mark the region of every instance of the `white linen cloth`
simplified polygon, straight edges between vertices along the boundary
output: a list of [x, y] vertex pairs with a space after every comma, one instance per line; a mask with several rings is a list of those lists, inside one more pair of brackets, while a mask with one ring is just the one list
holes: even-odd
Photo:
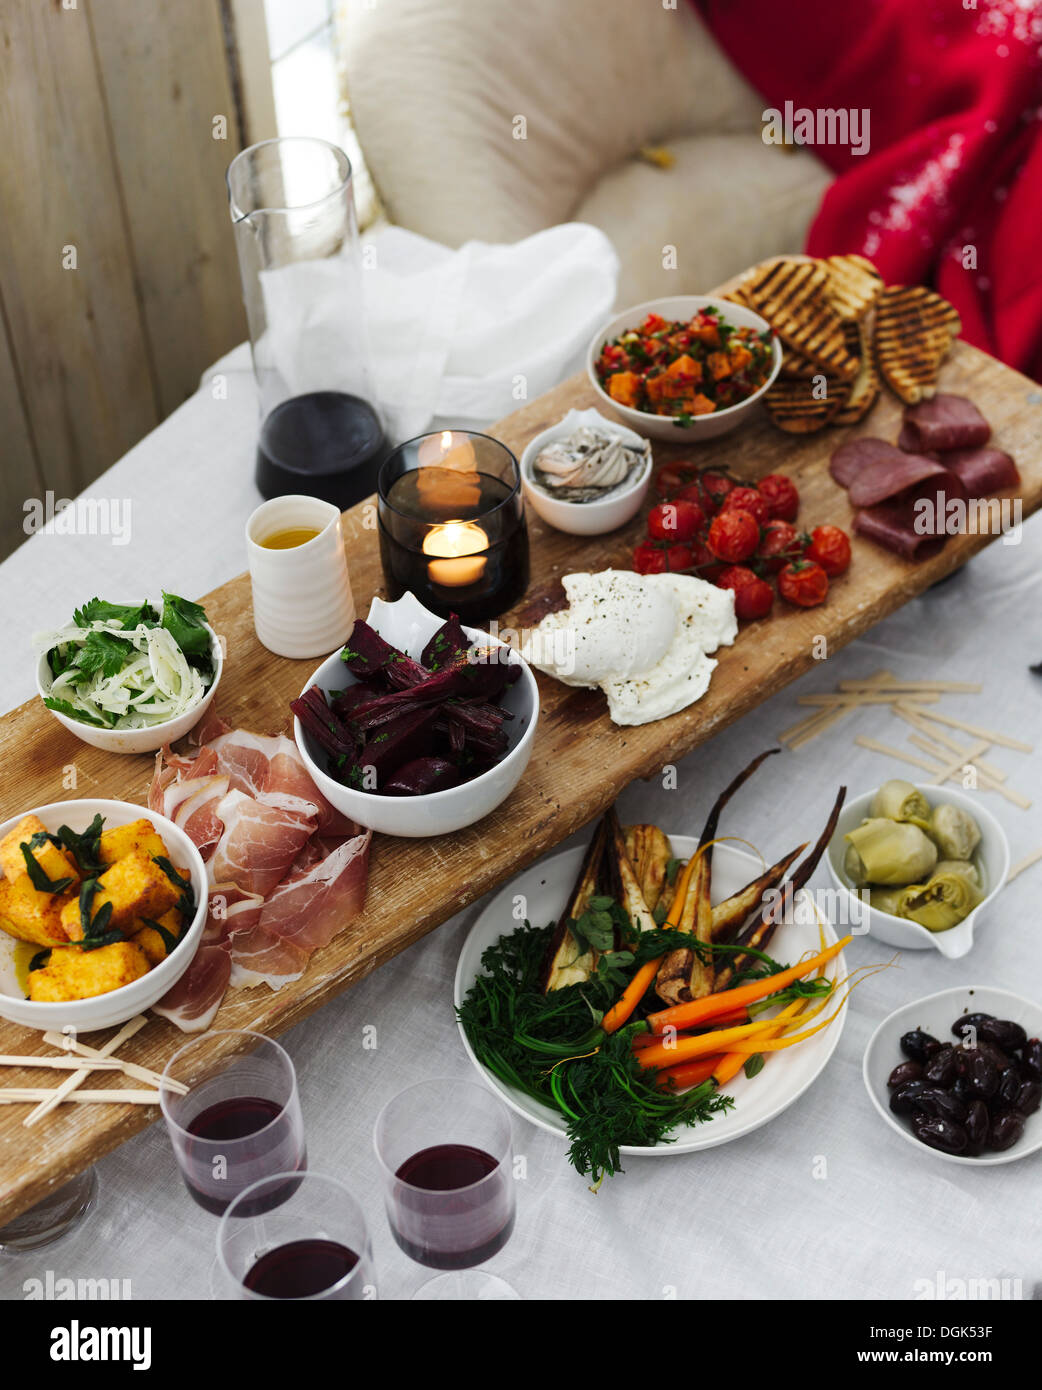
[[[258, 351], [287, 395], [335, 386], [370, 398], [369, 381], [389, 435], [396, 443], [421, 433], [438, 417], [461, 427], [500, 418], [578, 369], [592, 335], [607, 318], [615, 296], [619, 260], [606, 236], [594, 226], [572, 223], [552, 227], [512, 244], [466, 243], [455, 251], [398, 227], [381, 225], [363, 239], [361, 280], [365, 330], [358, 327], [357, 286], [353, 270], [337, 259], [307, 261], [261, 273], [268, 329]], [[357, 357], [358, 333], [368, 336], [368, 375]], [[211, 373], [224, 371], [227, 357]]]
[[[1042, 1209], [1037, 1199], [1037, 1157], [984, 1171], [947, 1163], [893, 1134], [871, 1107], [860, 1076], [863, 1049], [875, 1025], [897, 1006], [937, 990], [977, 982], [1042, 999], [1042, 962], [1037, 907], [1042, 862], [1006, 887], [963, 961], [946, 961], [933, 951], [904, 952], [900, 964], [857, 989], [836, 1054], [808, 1092], [770, 1124], [732, 1144], [695, 1155], [633, 1160], [594, 1197], [568, 1164], [562, 1140], [516, 1119], [515, 1148], [528, 1159], [514, 1236], [490, 1265], [526, 1298], [901, 1298], [939, 1296], [957, 1279], [1005, 1279], [1027, 1299], [1042, 1280]], [[45, 613], [63, 613], [94, 592], [115, 598], [167, 588], [199, 595], [243, 568], [242, 526], [256, 498], [251, 481], [255, 404], [246, 377], [218, 401], [204, 388], [93, 486], [94, 495], [134, 497], [133, 539], [120, 548], [103, 536], [35, 537], [0, 567], [4, 662], [0, 670], [0, 698], [6, 708], [34, 692], [28, 636]], [[1026, 668], [1042, 658], [1042, 634], [1030, 618], [1042, 604], [1042, 519], [1026, 522], [1021, 545], [994, 544], [955, 577], [925, 594], [680, 762], [676, 791], [638, 781], [620, 799], [623, 820], [654, 820], [668, 830], [696, 836], [715, 794], [748, 759], [805, 712], [795, 697], [888, 667], [904, 678], [982, 681], [984, 694], [946, 697], [941, 710], [1039, 744], [1042, 679]], [[438, 1075], [471, 1079], [452, 1011], [452, 975], [473, 907], [282, 1037], [298, 1068], [311, 1167], [345, 1179], [369, 1213], [381, 1296], [408, 1297], [429, 1275], [397, 1249], [387, 1227], [370, 1135], [380, 1106], [411, 1082]], [[101, 1161], [99, 1206], [82, 1227], [48, 1250], [0, 1258], [0, 1297], [19, 1300], [32, 1277], [130, 1278], [137, 1299], [207, 1298], [217, 1222], [187, 1197], [161, 1122]], [[908, 769], [852, 743], [857, 731], [906, 748], [906, 729], [884, 708], [866, 708], [799, 750], [770, 759], [727, 810], [723, 832], [739, 832], [768, 852], [817, 835], [841, 779], [854, 795]], [[1041, 747], [1030, 756], [996, 748], [990, 755], [1037, 804], [1028, 812], [982, 792], [1009, 834], [1014, 863], [1042, 843]], [[860, 937], [849, 951], [852, 965], [888, 959], [892, 949]], [[376, 1050], [363, 1047], [363, 1028], [376, 1027]]]

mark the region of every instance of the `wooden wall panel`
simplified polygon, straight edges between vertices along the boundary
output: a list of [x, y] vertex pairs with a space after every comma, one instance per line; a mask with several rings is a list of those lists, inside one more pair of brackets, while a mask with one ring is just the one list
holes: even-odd
[[[224, 178], [227, 165], [240, 148], [239, 125], [225, 53], [220, 8], [216, 0], [177, 0], [177, 4], [142, 4], [140, 0], [80, 0], [88, 6], [108, 110], [115, 161], [124, 194], [128, 230], [157, 384], [161, 414], [169, 413], [197, 388], [203, 369], [245, 337], [246, 327]], [[224, 120], [223, 138], [214, 138], [214, 118]]]
[[15, 548], [25, 537], [23, 504], [28, 497], [42, 497], [43, 488], [28, 420], [23, 405], [20, 388], [0, 303], [0, 558]]
[[[112, 163], [105, 105], [99, 83], [88, 17], [83, 8], [63, 9], [60, 0], [14, 0], [0, 8], [0, 285], [8, 328], [43, 477], [59, 495], [72, 496], [158, 422], [159, 416], [117, 180]], [[75, 248], [76, 269], [62, 267], [64, 247]]]

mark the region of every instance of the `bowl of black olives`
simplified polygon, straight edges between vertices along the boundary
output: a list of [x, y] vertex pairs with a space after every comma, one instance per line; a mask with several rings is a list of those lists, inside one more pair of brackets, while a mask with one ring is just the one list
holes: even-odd
[[879, 1025], [866, 1048], [862, 1073], [870, 1098], [887, 1123], [908, 1141], [949, 1161], [980, 1165], [1009, 1163], [1042, 1149], [1042, 1007], [1008, 991], [983, 985], [945, 990], [899, 1008]]

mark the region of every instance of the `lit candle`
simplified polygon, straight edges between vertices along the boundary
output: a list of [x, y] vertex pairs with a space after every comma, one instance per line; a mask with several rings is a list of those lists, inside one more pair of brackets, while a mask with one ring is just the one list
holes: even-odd
[[437, 435], [429, 435], [420, 442], [417, 457], [420, 466], [417, 475], [417, 487], [420, 498], [429, 506], [440, 510], [443, 516], [448, 509], [450, 516], [452, 511], [476, 508], [480, 505], [480, 482], [476, 467], [476, 456], [473, 444], [467, 436], [447, 430]]
[[423, 539], [422, 548], [425, 555], [439, 557], [428, 561], [428, 574], [431, 582], [448, 587], [463, 587], [477, 582], [484, 573], [487, 561], [488, 537], [484, 530], [474, 523], [455, 520], [433, 526]]

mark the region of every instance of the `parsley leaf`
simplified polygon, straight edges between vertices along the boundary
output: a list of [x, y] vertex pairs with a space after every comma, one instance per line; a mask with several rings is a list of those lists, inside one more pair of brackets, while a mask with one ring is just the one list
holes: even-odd
[[89, 632], [73, 663], [86, 676], [93, 676], [100, 668], [106, 677], [116, 676], [134, 655], [134, 648], [129, 641], [105, 630], [98, 630]]
[[145, 622], [154, 622], [158, 620], [158, 615], [149, 603], [145, 602], [139, 605], [120, 605], [101, 600], [95, 597], [74, 612], [74, 621], [78, 626], [87, 627], [94, 621], [119, 621], [124, 629], [132, 629]]
[[169, 631], [186, 656], [208, 656], [211, 648], [211, 639], [204, 625], [206, 621], [205, 610], [198, 604], [164, 591], [161, 625]]

